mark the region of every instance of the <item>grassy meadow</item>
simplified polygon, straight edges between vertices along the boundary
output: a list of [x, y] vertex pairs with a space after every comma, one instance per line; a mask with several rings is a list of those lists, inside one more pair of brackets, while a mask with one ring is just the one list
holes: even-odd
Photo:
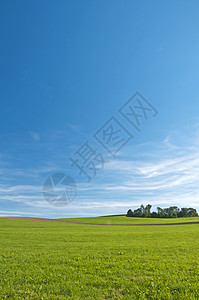
[[64, 220], [78, 222], [88, 223], [105, 224], [161, 224], [176, 223], [195, 222], [199, 222], [199, 217], [185, 218], [150, 218], [136, 217], [116, 216], [102, 216], [102, 217], [76, 218], [63, 218], [59, 220]]
[[[38, 221], [0, 219], [0, 299], [115, 299], [199, 299], [199, 224], [164, 226], [96, 226]], [[114, 224], [133, 222], [141, 222], [138, 218], [121, 217], [81, 218], [80, 221], [97, 223], [108, 222]], [[146, 219], [142, 222], [164, 222], [165, 220]], [[198, 218], [191, 218], [191, 221], [198, 221]]]

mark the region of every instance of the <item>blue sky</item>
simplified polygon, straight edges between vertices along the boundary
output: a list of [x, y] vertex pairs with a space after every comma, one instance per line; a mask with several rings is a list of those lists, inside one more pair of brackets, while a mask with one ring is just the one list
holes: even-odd
[[[125, 213], [130, 208], [134, 209], [141, 204], [151, 203], [154, 209], [158, 206], [178, 205], [179, 207], [190, 206], [199, 209], [199, 120], [199, 36], [198, 1], [88, 1], [34, 1], [0, 1], [0, 33], [1, 37], [0, 58], [0, 184], [0, 215], [54, 217], [93, 216], [118, 213]], [[43, 197], [42, 186], [48, 176], [58, 173], [63, 173], [71, 175], [77, 184], [77, 195], [71, 203], [61, 208], [49, 204]], [[129, 140], [113, 158], [93, 136], [112, 116], [135, 138]], [[159, 112], [155, 117], [150, 113], [138, 132], [117, 110], [137, 91]], [[69, 157], [75, 157], [75, 152], [88, 141], [97, 152], [102, 154], [105, 160], [104, 168], [96, 173], [88, 183], [84, 175], [79, 175], [77, 167], [72, 166]]]

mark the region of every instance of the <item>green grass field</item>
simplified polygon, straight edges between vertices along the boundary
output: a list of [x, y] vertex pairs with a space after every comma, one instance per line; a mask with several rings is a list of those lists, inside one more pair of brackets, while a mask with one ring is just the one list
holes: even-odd
[[[147, 226], [142, 227], [108, 226], [95, 226], [64, 223], [0, 219], [0, 299], [108, 299], [199, 299], [199, 225]], [[134, 222], [133, 218], [117, 217], [102, 217], [108, 222], [116, 223], [120, 222]], [[196, 217], [191, 221], [198, 221]], [[147, 219], [147, 223], [152, 220]], [[92, 218], [93, 222], [97, 220]]]
[[59, 220], [63, 220], [79, 222], [89, 223], [108, 224], [158, 224], [175, 223], [194, 222], [199, 222], [199, 217], [189, 218], [148, 218], [136, 217], [116, 216], [111, 217], [113, 216], [108, 217], [104, 216], [105, 217], [99, 217], [79, 218], [63, 218]]

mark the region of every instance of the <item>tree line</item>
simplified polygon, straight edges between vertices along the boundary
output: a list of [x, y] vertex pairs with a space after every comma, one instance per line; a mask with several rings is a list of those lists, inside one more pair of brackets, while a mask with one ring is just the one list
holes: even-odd
[[168, 218], [187, 217], [197, 217], [198, 215], [196, 209], [192, 208], [183, 208], [179, 209], [177, 206], [173, 206], [166, 208], [157, 207], [157, 212], [151, 212], [151, 207], [153, 206], [149, 204], [145, 206], [143, 204], [138, 208], [133, 211], [130, 208], [128, 211], [126, 216], [129, 217], [141, 217], [160, 218]]

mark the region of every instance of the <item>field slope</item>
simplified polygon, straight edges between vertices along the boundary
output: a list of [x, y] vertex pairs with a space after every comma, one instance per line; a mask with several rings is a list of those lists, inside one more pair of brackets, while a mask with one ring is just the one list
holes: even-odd
[[[0, 219], [0, 299], [114, 299], [199, 299], [199, 225], [167, 226], [94, 226], [86, 226], [79, 224], [20, 220]], [[113, 223], [124, 222], [124, 218], [120, 217], [111, 217]], [[133, 218], [126, 218], [127, 222], [134, 221]]]
[[186, 223], [199, 222], [199, 217], [185, 218], [148, 218], [136, 217], [116, 216], [104, 216], [100, 217], [95, 217], [75, 218], [63, 218], [58, 220], [64, 220], [74, 222], [88, 223], [103, 224], [159, 224], [180, 223]]

